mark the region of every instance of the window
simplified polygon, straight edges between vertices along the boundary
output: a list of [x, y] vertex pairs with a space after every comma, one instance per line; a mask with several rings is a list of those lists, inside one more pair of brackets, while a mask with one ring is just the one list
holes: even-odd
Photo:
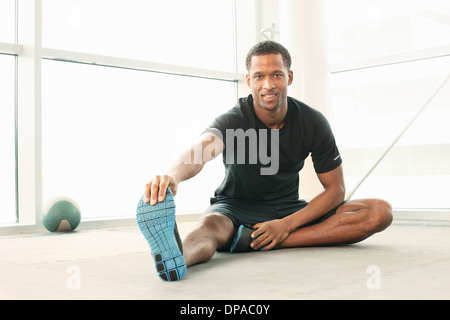
[[0, 224], [3, 224], [16, 222], [16, 196], [15, 143], [15, 106], [14, 98], [15, 60], [14, 56], [0, 55], [0, 120], [0, 147], [1, 153], [0, 164], [0, 197], [2, 206], [0, 212]]
[[449, 46], [450, 32], [450, 2], [446, 0], [398, 0], [394, 1], [388, 0], [328, 0], [327, 5], [329, 32], [330, 64], [339, 63], [408, 52], [445, 46]]
[[14, 43], [15, 35], [15, 0], [4, 0], [0, 2], [0, 42]]
[[[188, 2], [180, 0], [132, 0], [128, 1], [110, 0], [66, 0], [22, 1], [6, 0], [0, 2], [0, 145], [2, 149], [0, 190], [2, 203], [0, 218], [1, 232], [32, 232], [40, 230], [41, 207], [50, 199], [61, 196], [73, 198], [82, 208], [82, 219], [109, 220], [108, 217], [127, 217], [118, 223], [131, 223], [137, 203], [145, 185], [152, 176], [165, 170], [175, 155], [200, 135], [216, 116], [234, 106], [243, 76], [237, 73], [236, 58], [238, 52], [254, 41], [255, 25], [248, 25], [247, 21], [255, 21], [255, 6], [230, 0], [193, 0]], [[183, 184], [177, 197], [178, 213], [203, 210], [209, 203], [209, 197], [222, 178], [223, 170], [220, 160], [215, 160], [194, 179]], [[236, 33], [236, 27], [244, 24], [246, 32]], [[166, 128], [168, 121], [172, 123], [171, 131]], [[93, 222], [90, 226], [106, 224]], [[18, 221], [12, 226], [3, 225]]]
[[[450, 67], [450, 57], [444, 57], [334, 74], [331, 81], [333, 102], [333, 128], [345, 162], [346, 185], [349, 190], [354, 187], [429, 98], [445, 78]], [[398, 208], [450, 208], [450, 200], [445, 194], [445, 184], [450, 182], [450, 128], [446, 123], [450, 117], [450, 84], [442, 90], [402, 137], [384, 160], [355, 194], [356, 198], [367, 197], [378, 197], [386, 199]]]
[[[137, 203], [145, 185], [152, 176], [164, 172], [181, 149], [197, 138], [216, 116], [235, 105], [235, 82], [164, 74], [149, 72], [54, 61], [43, 60], [43, 120], [43, 193], [44, 203], [51, 198], [61, 196], [72, 198], [80, 205], [83, 218], [100, 218], [116, 216], [134, 216]], [[223, 175], [220, 160], [214, 159], [218, 166], [211, 165], [194, 180], [182, 184], [177, 199], [177, 212], [202, 211], [209, 203], [209, 197], [221, 181]]]
[[[328, 10], [330, 61], [332, 72], [330, 77], [331, 95], [331, 120], [344, 161], [347, 189], [353, 189], [445, 79], [450, 71], [450, 7], [447, 1], [362, 1], [342, 0], [327, 2]], [[450, 132], [445, 120], [450, 118], [450, 84], [447, 84], [412, 124], [383, 160], [356, 191], [354, 198], [379, 197], [388, 200], [395, 208], [432, 209], [450, 208], [450, 201], [446, 195], [444, 186], [450, 182]]]
[[150, 0], [135, 0], [123, 1], [99, 0], [95, 1], [47, 0], [43, 2], [43, 43], [44, 47], [135, 59], [231, 72], [234, 71], [234, 52], [233, 1], [229, 0]]

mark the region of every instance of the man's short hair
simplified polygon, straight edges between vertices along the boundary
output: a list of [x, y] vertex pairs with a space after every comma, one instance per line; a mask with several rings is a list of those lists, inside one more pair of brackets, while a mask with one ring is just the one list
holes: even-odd
[[292, 61], [291, 62], [291, 57], [289, 51], [283, 46], [277, 42], [269, 40], [257, 43], [253, 48], [251, 48], [247, 55], [246, 60], [246, 67], [249, 72], [250, 69], [252, 56], [258, 56], [272, 54], [279, 54], [282, 56], [284, 63], [288, 70], [290, 70]]

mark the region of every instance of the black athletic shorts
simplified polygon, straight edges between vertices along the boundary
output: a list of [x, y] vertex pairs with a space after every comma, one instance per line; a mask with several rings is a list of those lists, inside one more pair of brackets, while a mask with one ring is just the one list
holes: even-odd
[[[206, 209], [203, 215], [214, 213], [220, 213], [230, 218], [236, 227], [243, 225], [248, 227], [258, 223], [276, 219], [281, 219], [302, 209], [309, 203], [304, 200], [266, 201], [262, 202], [234, 199], [224, 196], [218, 196], [211, 198], [211, 206]], [[335, 214], [337, 209], [344, 203], [343, 203], [321, 217], [301, 227], [313, 225], [323, 221]]]

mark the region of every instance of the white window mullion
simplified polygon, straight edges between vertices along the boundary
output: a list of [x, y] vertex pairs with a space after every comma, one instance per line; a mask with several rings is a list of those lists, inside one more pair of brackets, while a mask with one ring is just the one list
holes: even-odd
[[427, 59], [441, 57], [450, 55], [450, 45], [428, 49], [418, 50], [395, 54], [394, 54], [367, 59], [358, 60], [349, 62], [338, 63], [330, 65], [330, 72], [333, 73], [343, 72], [381, 66]]
[[237, 73], [198, 68], [178, 65], [167, 64], [141, 60], [131, 59], [109, 56], [100, 55], [70, 51], [46, 48], [42, 48], [42, 57], [46, 59], [62, 61], [83, 63], [95, 65], [116, 67], [130, 69], [157, 72], [170, 74], [200, 77], [213, 79], [231, 81], [238, 81], [244, 79], [245, 76]]
[[21, 0], [19, 4], [18, 11], [20, 19], [18, 25], [18, 40], [23, 50], [18, 57], [18, 78], [17, 87], [18, 95], [17, 108], [18, 126], [17, 130], [18, 168], [18, 200], [19, 226], [28, 225], [34, 228], [40, 228], [40, 215], [42, 204], [41, 187], [42, 183], [41, 162], [41, 37], [41, 10], [42, 4], [41, 0]]
[[0, 54], [21, 55], [23, 51], [23, 47], [22, 45], [9, 43], [0, 42]]

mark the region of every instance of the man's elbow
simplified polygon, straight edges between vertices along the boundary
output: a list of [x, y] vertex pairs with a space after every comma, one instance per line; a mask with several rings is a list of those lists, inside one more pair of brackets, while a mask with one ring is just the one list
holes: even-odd
[[343, 203], [345, 199], [345, 192], [346, 192], [344, 183], [341, 183], [336, 189], [336, 202], [339, 204]]

